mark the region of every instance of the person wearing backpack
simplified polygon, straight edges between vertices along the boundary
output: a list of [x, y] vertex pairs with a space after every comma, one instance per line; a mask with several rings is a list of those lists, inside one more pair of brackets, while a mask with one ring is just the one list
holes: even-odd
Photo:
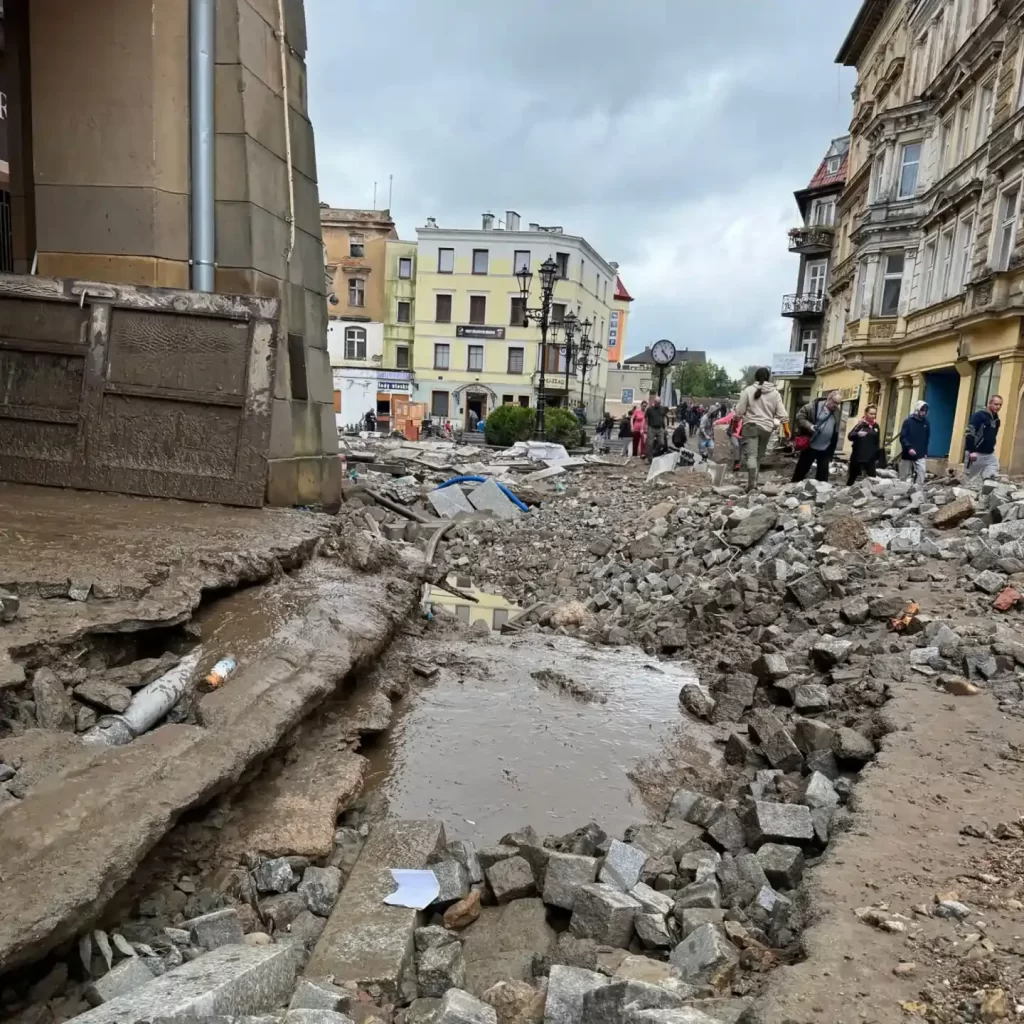
[[761, 367], [756, 370], [754, 383], [743, 390], [734, 411], [736, 416], [743, 420], [741, 431], [742, 454], [747, 470], [747, 490], [751, 491], [756, 487], [759, 469], [777, 421], [781, 423], [788, 436], [788, 413], [782, 400], [770, 378], [769, 368]]

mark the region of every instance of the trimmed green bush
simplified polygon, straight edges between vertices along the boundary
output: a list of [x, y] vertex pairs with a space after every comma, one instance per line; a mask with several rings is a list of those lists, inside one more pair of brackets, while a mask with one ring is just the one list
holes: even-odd
[[536, 425], [536, 409], [510, 404], [506, 404], [497, 407], [487, 415], [484, 425], [484, 434], [489, 445], [508, 447], [518, 441], [528, 440], [534, 436]]
[[548, 441], [561, 444], [568, 448], [578, 446], [581, 440], [581, 429], [578, 418], [572, 410], [559, 407], [553, 407], [545, 409], [545, 425], [544, 438]]

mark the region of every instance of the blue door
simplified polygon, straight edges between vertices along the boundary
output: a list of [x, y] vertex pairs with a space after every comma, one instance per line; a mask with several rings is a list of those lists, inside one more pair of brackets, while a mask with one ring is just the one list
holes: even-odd
[[928, 456], [935, 458], [946, 458], [949, 454], [960, 379], [958, 372], [953, 368], [926, 373], [924, 398], [929, 407], [928, 418], [931, 430]]

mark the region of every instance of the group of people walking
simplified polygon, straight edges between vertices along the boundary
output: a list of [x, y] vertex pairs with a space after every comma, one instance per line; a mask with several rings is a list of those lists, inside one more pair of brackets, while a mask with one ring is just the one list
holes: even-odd
[[624, 413], [617, 423], [610, 414], [606, 414], [596, 433], [610, 442], [616, 430], [623, 456], [651, 458], [668, 451], [667, 427], [668, 423], [668, 410], [662, 403], [660, 397], [656, 395]]

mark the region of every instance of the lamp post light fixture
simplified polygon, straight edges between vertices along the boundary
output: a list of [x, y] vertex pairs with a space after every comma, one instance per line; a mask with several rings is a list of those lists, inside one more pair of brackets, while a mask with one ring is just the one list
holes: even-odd
[[[580, 406], [584, 406], [584, 389], [588, 371], [598, 361], [597, 344], [589, 335], [594, 324], [588, 319], [581, 323], [581, 336], [577, 346], [577, 362], [581, 370]], [[595, 357], [592, 364], [591, 359], [592, 351]]]
[[541, 303], [539, 307], [528, 307], [531, 286], [533, 275], [529, 268], [525, 265], [514, 274], [518, 280], [523, 307], [524, 327], [532, 320], [539, 325], [541, 334], [539, 398], [538, 403], [537, 434], [539, 439], [543, 439], [546, 396], [546, 361], [549, 331], [552, 327], [551, 310], [553, 292], [558, 273], [558, 264], [549, 256], [540, 267], [539, 272], [541, 288]]
[[565, 380], [566, 402], [567, 408], [569, 403], [569, 386], [570, 368], [574, 354], [574, 340], [576, 332], [579, 328], [581, 323], [576, 315], [570, 311], [565, 316], [562, 322], [565, 339], [565, 343], [562, 350], [565, 356]]

